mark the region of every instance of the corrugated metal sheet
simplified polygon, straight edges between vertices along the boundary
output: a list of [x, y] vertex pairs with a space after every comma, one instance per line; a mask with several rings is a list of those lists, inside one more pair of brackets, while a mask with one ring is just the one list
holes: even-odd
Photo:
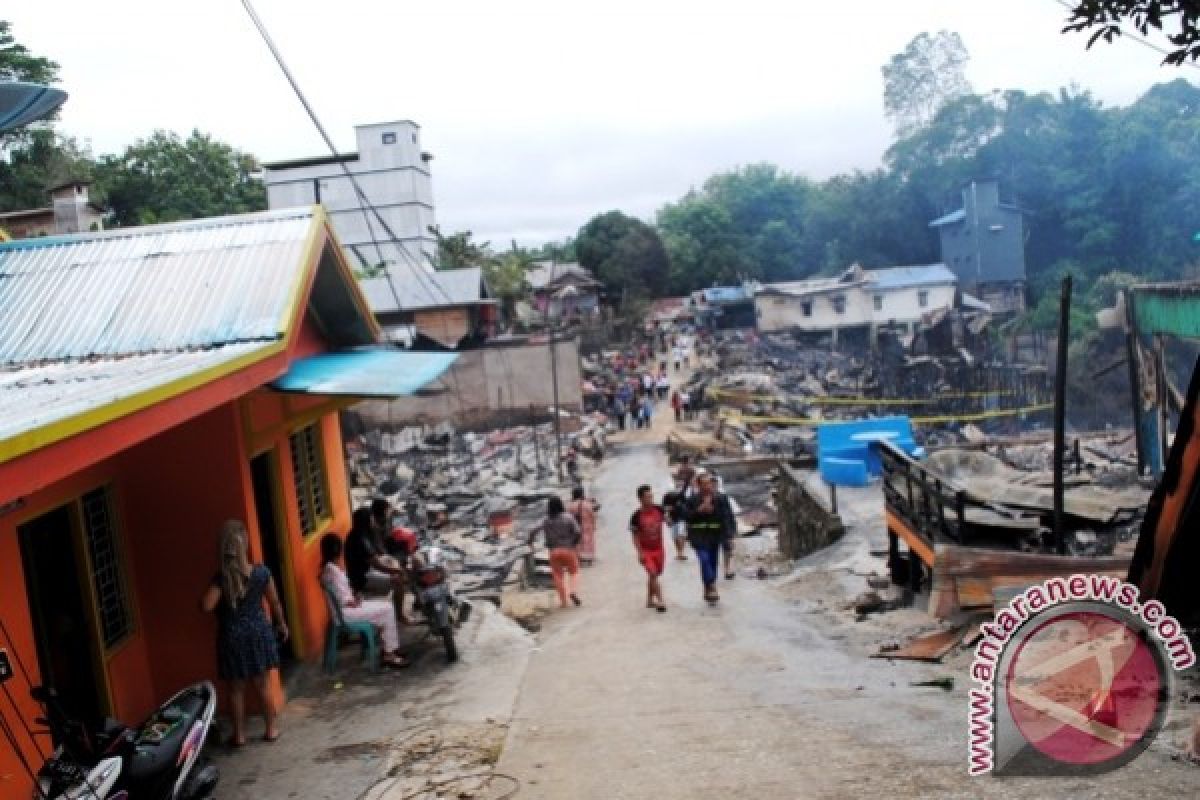
[[[482, 269], [469, 268], [432, 272], [413, 265], [392, 265], [390, 278], [383, 277], [360, 280], [359, 284], [373, 312], [379, 314], [413, 311], [432, 308], [477, 304], [484, 302]], [[414, 274], [417, 270], [422, 270], [420, 275]]]
[[202, 371], [225, 364], [271, 345], [263, 342], [249, 342], [195, 351], [147, 354], [82, 362], [63, 362], [0, 372], [0, 441], [41, 428]]
[[292, 294], [314, 217], [311, 209], [295, 209], [48, 239], [22, 240], [0, 244], [0, 364], [16, 365], [213, 347], [238, 342], [278, 339], [284, 332], [281, 323]]
[[886, 268], [865, 271], [867, 275], [875, 287], [883, 289], [895, 289], [929, 285], [952, 284], [957, 280], [953, 272], [941, 263], [932, 265]]

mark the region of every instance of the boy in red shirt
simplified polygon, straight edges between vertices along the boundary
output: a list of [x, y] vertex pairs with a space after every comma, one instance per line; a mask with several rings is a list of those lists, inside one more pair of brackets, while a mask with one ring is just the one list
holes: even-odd
[[666, 558], [663, 531], [665, 512], [663, 508], [655, 503], [651, 487], [643, 484], [637, 490], [639, 506], [632, 516], [630, 522], [630, 529], [639, 560], [647, 573], [647, 608], [654, 608], [661, 613], [666, 611], [659, 578], [662, 574]]

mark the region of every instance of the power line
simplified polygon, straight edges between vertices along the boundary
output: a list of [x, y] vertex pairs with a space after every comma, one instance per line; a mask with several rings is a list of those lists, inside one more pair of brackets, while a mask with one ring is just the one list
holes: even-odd
[[[250, 0], [242, 0], [242, 4], [295, 94], [332, 155], [351, 184], [365, 217], [368, 210], [373, 213], [389, 241], [414, 268], [415, 276], [427, 291], [434, 295], [422, 274], [424, 268], [414, 260], [401, 239], [395, 234], [377, 207], [370, 201], [357, 178], [342, 159], [331, 138], [296, 80], [262, 20], [258, 15]], [[398, 310], [403, 310], [403, 305], [396, 289], [387, 263], [383, 258], [368, 217], [367, 218], [368, 231], [384, 269], [384, 273]], [[439, 291], [449, 303], [451, 298], [435, 281], [432, 287]]]
[[[436, 299], [434, 288], [452, 306], [453, 301], [445, 290], [436, 280], [432, 282], [432, 290], [424, 274], [424, 267], [413, 258], [403, 241], [395, 234], [378, 208], [370, 201], [357, 178], [341, 158], [331, 138], [291, 72], [265, 25], [255, 10], [250, 0], [242, 0], [242, 4], [307, 114], [354, 190], [367, 223], [368, 231], [384, 270], [384, 275], [398, 311], [403, 311], [403, 304], [394, 283], [388, 263], [383, 257], [366, 211], [372, 212], [391, 243], [412, 268], [413, 275], [432, 298]], [[451, 372], [455, 394], [461, 411], [464, 405], [457, 375]]]
[[[1151, 41], [1147, 38], [1137, 33], [1130, 33], [1126, 31], [1118, 24], [1113, 26], [1122, 37], [1125, 37], [1166, 57], [1171, 56], [1173, 52]], [[1053, 0], [1058, 4], [1072, 13], [1076, 11], [1077, 6], [1066, 0]], [[1180, 65], [1187, 66], [1200, 70], [1200, 65], [1193, 61], [1181, 61]]]

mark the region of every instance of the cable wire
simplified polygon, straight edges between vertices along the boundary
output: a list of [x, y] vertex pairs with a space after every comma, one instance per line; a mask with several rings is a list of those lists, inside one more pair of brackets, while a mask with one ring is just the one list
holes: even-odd
[[[408, 262], [414, 277], [431, 296], [439, 292], [449, 305], [454, 304], [447, 292], [437, 281], [427, 282], [424, 267], [409, 253], [406, 244], [397, 236], [380, 211], [368, 198], [357, 178], [341, 158], [330, 136], [303, 92], [266, 27], [249, 0], [242, 0], [242, 4], [254, 25], [319, 134], [352, 186], [367, 223], [368, 231], [380, 260], [388, 286], [399, 312], [405, 309], [396, 288], [389, 265], [383, 257], [367, 212], [373, 213], [378, 223], [398, 252]], [[451, 378], [460, 413], [464, 407], [458, 376], [451, 371]]]

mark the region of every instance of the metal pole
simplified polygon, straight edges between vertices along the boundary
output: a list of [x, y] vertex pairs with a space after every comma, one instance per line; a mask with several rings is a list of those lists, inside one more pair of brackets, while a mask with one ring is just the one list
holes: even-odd
[[1070, 317], [1072, 278], [1069, 273], [1062, 280], [1055, 382], [1054, 429], [1054, 473], [1053, 478], [1054, 532], [1056, 549], [1059, 554], [1065, 554], [1064, 505], [1065, 400], [1067, 375], [1068, 342], [1070, 330]]
[[[553, 427], [555, 438], [556, 472], [559, 485], [563, 483], [561, 440], [561, 426], [559, 402], [556, 343], [556, 322], [552, 315], [549, 326], [550, 336], [550, 349], [553, 401]], [[553, 286], [553, 282], [557, 268], [556, 254], [552, 251], [551, 256], [551, 277], [549, 285]], [[559, 309], [561, 317], [562, 308], [561, 303]], [[548, 302], [547, 309], [551, 308]]]
[[552, 331], [550, 339], [550, 345], [551, 367], [553, 390], [554, 433], [555, 437], [556, 468], [559, 484], [563, 482], [562, 463], [561, 434], [561, 425], [559, 403], [558, 380], [556, 349], [556, 337]]

